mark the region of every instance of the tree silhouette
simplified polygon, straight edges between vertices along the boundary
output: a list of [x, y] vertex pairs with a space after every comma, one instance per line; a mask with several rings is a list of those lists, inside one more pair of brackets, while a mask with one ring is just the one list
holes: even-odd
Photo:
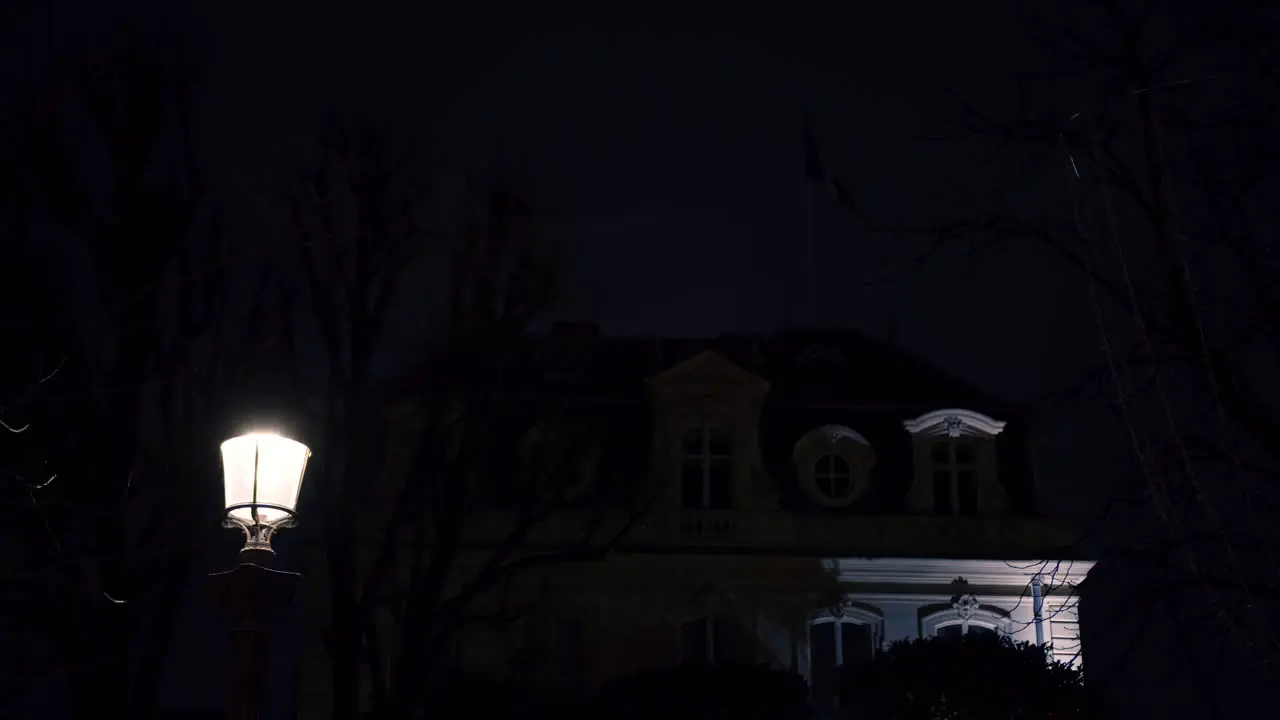
[[[938, 223], [886, 223], [860, 205], [851, 185], [838, 178], [830, 186], [841, 204], [872, 231], [923, 246], [911, 266], [931, 261], [942, 250], [961, 246], [978, 258], [1013, 250], [1055, 264], [1079, 278], [1102, 341], [1103, 359], [1085, 378], [1046, 400], [1045, 413], [1101, 399], [1110, 410], [1134, 460], [1131, 479], [1107, 505], [1107, 548], [1127, 562], [1138, 603], [1111, 608], [1109, 621], [1139, 637], [1154, 616], [1172, 616], [1195, 681], [1213, 695], [1213, 660], [1234, 646], [1256, 663], [1274, 669], [1280, 653], [1274, 610], [1278, 596], [1277, 493], [1280, 476], [1280, 393], [1271, 370], [1280, 338], [1274, 242], [1276, 216], [1270, 200], [1276, 189], [1277, 35], [1274, 15], [1263, 7], [1182, 7], [1167, 3], [1096, 0], [1050, 21], [1032, 21], [1030, 30], [1057, 63], [1041, 71], [1020, 70], [1015, 79], [1020, 100], [1018, 117], [999, 116], [960, 99], [964, 119], [958, 138], [1002, 170], [982, 200]], [[1014, 191], [1062, 199], [1055, 214]]]
[[204, 177], [195, 165], [191, 120], [201, 61], [180, 42], [166, 44], [144, 35], [113, 35], [73, 62], [53, 67], [45, 87], [16, 88], [5, 104], [24, 111], [7, 114], [5, 125], [4, 317], [9, 339], [4, 360], [6, 389], [39, 388], [5, 407], [6, 422], [18, 414], [27, 431], [2, 438], [7, 517], [24, 532], [19, 552], [4, 568], [4, 613], [32, 633], [34, 646], [53, 648], [50, 658], [32, 650], [23, 683], [65, 681], [75, 717], [150, 713], [153, 705], [178, 603], [197, 544], [190, 519], [207, 500], [194, 480], [217, 470], [209, 464], [210, 407], [222, 376], [228, 343], [221, 300], [224, 251], [210, 213]]
[[[454, 636], [471, 623], [509, 624], [528, 606], [509, 597], [510, 579], [533, 567], [599, 556], [623, 535], [645, 506], [639, 497], [610, 505], [613, 514], [589, 511], [576, 470], [589, 447], [558, 403], [539, 405], [528, 337], [529, 326], [554, 307], [562, 287], [560, 242], [543, 219], [527, 184], [507, 165], [463, 190], [460, 211], [427, 186], [429, 167], [400, 137], [363, 121], [335, 121], [286, 168], [286, 202], [280, 206], [268, 192], [259, 196], [264, 210], [286, 206], [288, 215], [275, 217], [294, 251], [308, 314], [299, 334], [313, 328], [323, 362], [317, 466], [310, 482], [314, 511], [322, 517], [323, 564], [309, 574], [323, 592], [334, 717], [412, 717], [425, 706], [424, 688], [443, 671]], [[408, 317], [420, 318], [413, 367], [390, 389], [375, 367], [407, 354], [395, 325]], [[572, 505], [582, 528], [560, 547], [532, 554], [526, 541]], [[476, 553], [477, 533], [496, 530], [486, 548]], [[521, 448], [535, 424], [543, 428], [539, 441]]]
[[1097, 718], [1099, 709], [1084, 685], [1082, 673], [1066, 665], [1050, 661], [1044, 649], [1031, 643], [1016, 644], [1007, 638], [985, 634], [939, 637], [897, 643], [868, 665], [846, 667], [842, 678], [841, 703], [855, 717], [907, 720], [961, 720], [1004, 717], [1047, 720], [1051, 718]]

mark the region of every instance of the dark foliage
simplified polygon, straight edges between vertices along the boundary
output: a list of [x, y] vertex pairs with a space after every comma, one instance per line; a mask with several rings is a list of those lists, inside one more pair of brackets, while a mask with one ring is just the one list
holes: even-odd
[[715, 665], [711, 666], [690, 666], [646, 672], [612, 681], [603, 688], [596, 702], [595, 717], [609, 717], [615, 720], [651, 720], [657, 718], [668, 720], [714, 720], [718, 718], [741, 720], [777, 720], [809, 717], [808, 684], [797, 674], [760, 665]]
[[848, 668], [842, 678], [841, 701], [844, 708], [857, 708], [856, 717], [906, 720], [1014, 718], [1027, 719], [1092, 718], [1101, 716], [1080, 670], [1048, 660], [1044, 649], [1031, 643], [1013, 643], [1009, 638], [976, 635], [957, 637], [937, 637], [896, 644], [868, 665]]

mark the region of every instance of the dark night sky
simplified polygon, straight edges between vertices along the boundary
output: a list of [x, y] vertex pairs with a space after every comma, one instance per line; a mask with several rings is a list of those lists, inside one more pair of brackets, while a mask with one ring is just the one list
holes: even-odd
[[[914, 248], [867, 234], [824, 195], [815, 197], [813, 219], [820, 310], [812, 314], [806, 305], [806, 183], [802, 170], [802, 121], [808, 112], [828, 165], [847, 180], [877, 217], [914, 219], [960, 205], [988, 181], [971, 156], [920, 138], [949, 130], [957, 110], [944, 91], [950, 86], [986, 106], [1007, 107], [1012, 87], [1003, 81], [1014, 58], [1033, 63], [1015, 22], [1016, 0], [985, 2], [982, 10], [914, 1], [852, 10], [847, 3], [796, 3], [785, 16], [708, 3], [702, 11], [668, 11], [651, 3], [633, 14], [589, 3], [513, 13], [492, 3], [458, 3], [434, 12], [381, 2], [341, 7], [301, 3], [218, 3], [182, 17], [133, 2], [146, 24], [191, 33], [214, 51], [202, 119], [205, 147], [238, 182], [259, 175], [273, 149], [322, 122], [326, 108], [358, 109], [423, 128], [457, 167], [477, 169], [499, 144], [521, 159], [566, 220], [565, 229], [583, 249], [568, 317], [599, 320], [610, 333], [697, 335], [760, 330], [791, 324], [850, 325], [882, 337], [892, 315], [900, 342], [972, 380], [1015, 399], [1031, 399], [1096, 355], [1097, 342], [1080, 280], [1021, 259], [969, 268], [951, 258], [900, 281], [867, 286], [897, 268]], [[65, 52], [122, 11], [62, 2], [56, 7], [55, 44]], [[247, 212], [235, 232], [246, 238], [266, 232]], [[1051, 195], [1037, 200], [1052, 212], [1067, 199]], [[43, 52], [43, 32], [30, 35], [34, 58]]]
[[[72, 48], [125, 5], [136, 6], [148, 25], [200, 28], [214, 52], [203, 123], [208, 152], [225, 158], [235, 177], [251, 175], [279, 140], [317, 126], [327, 105], [363, 109], [425, 128], [459, 167], [478, 167], [497, 143], [521, 157], [563, 214], [566, 230], [583, 248], [570, 318], [599, 320], [609, 333], [687, 335], [774, 329], [785, 323], [788, 304], [793, 324], [848, 325], [880, 337], [895, 317], [898, 341], [947, 369], [1014, 400], [1030, 400], [1060, 385], [1086, 364], [1101, 360], [1082, 281], [1035, 257], [986, 261], [971, 269], [954, 257], [900, 281], [866, 287], [912, 254], [909, 249], [867, 234], [821, 194], [814, 201], [814, 230], [821, 312], [811, 317], [804, 304], [806, 216], [801, 122], [807, 111], [829, 166], [850, 182], [868, 208], [884, 218], [912, 218], [959, 206], [987, 179], [972, 157], [921, 138], [946, 131], [955, 110], [944, 90], [951, 86], [983, 105], [1009, 106], [1008, 68], [1036, 63], [1015, 22], [1020, 2], [789, 3], [784, 16], [781, 4], [699, 3], [700, 10], [657, 4], [584, 3], [547, 10], [542, 3], [448, 3], [433, 11], [407, 3], [369, 2], [324, 5], [294, 0], [212, 2], [182, 18], [156, 10], [168, 3], [58, 3], [55, 43]], [[1076, 449], [1080, 433], [1049, 437], [1040, 471], [1061, 489], [1078, 475], [1097, 475]], [[176, 658], [171, 698], [219, 691], [191, 674], [198, 658]], [[1066, 196], [1051, 191], [1034, 200], [1050, 211], [1065, 210]], [[247, 212], [234, 230], [249, 238], [265, 232]], [[195, 607], [183, 644], [201, 643]], [[42, 33], [32, 32], [29, 58], [43, 53]]]
[[[917, 137], [947, 128], [947, 84], [999, 101], [1001, 66], [1019, 49], [1013, 22], [992, 4], [990, 14], [910, 2], [853, 12], [843, 3], [799, 5], [785, 17], [724, 7], [667, 14], [654, 7], [623, 19], [594, 5], [510, 16], [494, 28], [494, 8], [478, 2], [435, 14], [397, 10], [315, 10], [309, 5], [221, 5], [206, 22], [219, 54], [209, 99], [220, 133], [248, 167], [261, 138], [312, 123], [326, 103], [365, 105], [436, 127], [448, 154], [461, 165], [475, 164], [498, 141], [520, 154], [568, 219], [567, 229], [584, 247], [576, 306], [565, 313], [600, 320], [611, 333], [703, 334], [778, 327], [790, 286], [794, 323], [850, 324], [880, 336], [894, 311], [901, 341], [964, 376], [1020, 399], [1042, 391], [1042, 376], [1061, 377], [1082, 359], [1029, 353], [1027, 347], [1074, 345], [1092, 359], [1091, 324], [1077, 303], [1082, 285], [1047, 268], [1035, 277], [1024, 264], [956, 273], [952, 267], [877, 289], [864, 288], [906, 253], [864, 233], [825, 197], [815, 199], [814, 231], [822, 312], [808, 320], [803, 301], [806, 184], [801, 171], [801, 122], [808, 110], [829, 165], [847, 177], [878, 214], [905, 218], [945, 206], [981, 178], [971, 163]], [[1065, 331], [1079, 342], [1060, 342]]]

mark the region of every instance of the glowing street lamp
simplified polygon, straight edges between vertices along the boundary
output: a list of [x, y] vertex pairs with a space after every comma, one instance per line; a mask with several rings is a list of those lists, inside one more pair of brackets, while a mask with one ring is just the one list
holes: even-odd
[[228, 720], [261, 720], [268, 663], [267, 657], [275, 617], [292, 603], [302, 576], [297, 573], [268, 568], [274, 555], [270, 540], [277, 530], [295, 525], [295, 512], [310, 450], [301, 443], [273, 433], [256, 432], [232, 438], [221, 444], [224, 484], [224, 527], [243, 529], [246, 539], [238, 567], [209, 576], [216, 600], [231, 616], [231, 663], [225, 711]]
[[295, 525], [296, 508], [310, 451], [306, 445], [273, 433], [254, 432], [227, 440], [221, 446], [224, 481], [225, 510], [224, 527], [242, 529], [247, 540], [242, 552], [260, 551], [272, 554], [271, 539], [277, 530]]

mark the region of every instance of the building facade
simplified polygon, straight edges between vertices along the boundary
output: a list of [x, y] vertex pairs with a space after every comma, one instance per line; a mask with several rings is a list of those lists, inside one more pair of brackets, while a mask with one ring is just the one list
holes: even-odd
[[[456, 662], [466, 668], [588, 687], [627, 673], [687, 663], [729, 661], [766, 663], [805, 674], [819, 704], [833, 698], [839, 666], [868, 661], [894, 641], [937, 635], [989, 632], [1053, 646], [1055, 658], [1080, 663], [1078, 588], [1093, 564], [1076, 556], [1073, 527], [1038, 508], [1026, 415], [1020, 408], [1003, 404], [903, 352], [851, 332], [789, 332], [767, 337], [735, 336], [704, 340], [602, 338], [589, 327], [561, 325], [530, 347], [558, 413], [554, 428], [540, 422], [533, 404], [521, 453], [556, 434], [577, 433], [590, 449], [574, 467], [586, 497], [619, 486], [649, 497], [641, 514], [618, 511], [602, 522], [599, 506], [562, 508], [526, 538], [530, 552], [577, 543], [591, 524], [624, 528], [602, 556], [538, 567], [520, 575], [503, 591], [531, 609], [521, 620], [502, 629], [475, 626], [458, 638]], [[508, 531], [502, 510], [475, 526], [468, 557], [479, 565]]]

